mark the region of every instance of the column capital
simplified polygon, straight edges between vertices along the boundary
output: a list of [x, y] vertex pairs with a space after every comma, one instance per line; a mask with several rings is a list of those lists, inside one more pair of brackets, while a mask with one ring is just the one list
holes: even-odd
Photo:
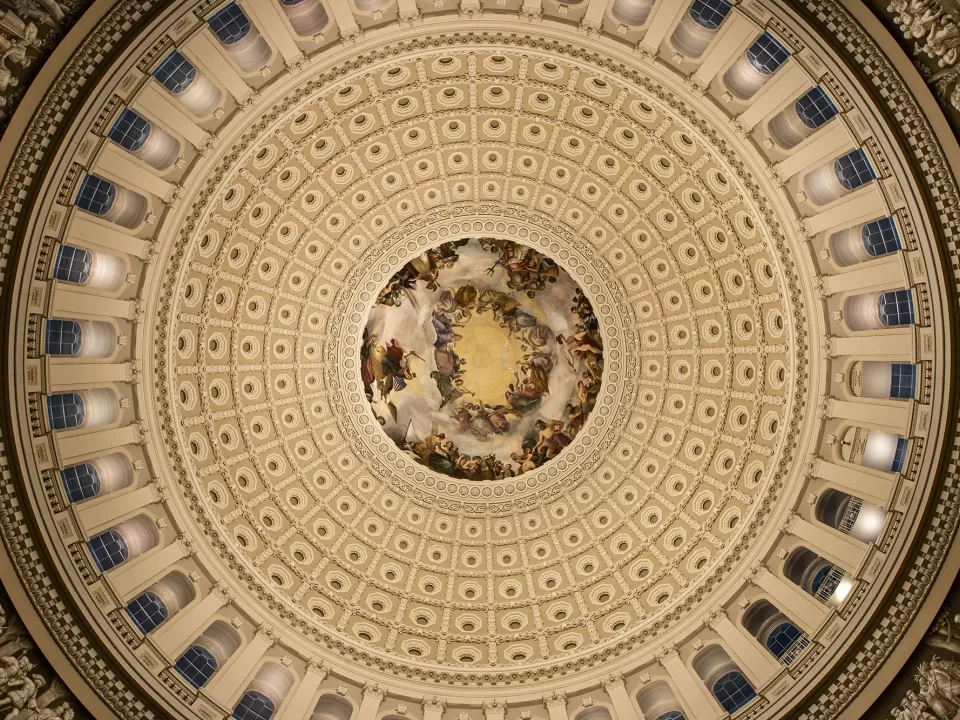
[[306, 667], [307, 671], [319, 676], [320, 680], [326, 679], [330, 672], [330, 666], [322, 661], [312, 660], [307, 663]]
[[720, 607], [712, 611], [705, 619], [705, 624], [710, 628], [715, 630], [722, 620], [726, 618], [726, 614]]
[[543, 696], [543, 704], [548, 709], [552, 707], [560, 706], [564, 708], [566, 707], [566, 694], [563, 692], [554, 692]]
[[431, 710], [442, 712], [446, 707], [446, 700], [433, 696], [424, 697], [422, 704], [424, 711]]
[[626, 684], [622, 672], [613, 672], [601, 680], [601, 685], [605, 691], [609, 693], [610, 689], [623, 686]]
[[482, 706], [485, 712], [490, 713], [502, 713], [506, 711], [507, 706], [504, 701], [492, 699], [490, 700], [483, 700]]
[[378, 702], [383, 700], [387, 693], [386, 689], [375, 683], [368, 682], [364, 684], [363, 693], [364, 698], [369, 697], [376, 698]]
[[794, 527], [796, 523], [799, 519], [799, 515], [795, 512], [791, 511], [785, 517], [781, 527], [782, 531], [788, 533], [792, 532]]
[[668, 644], [655, 651], [654, 656], [657, 661], [662, 664], [667, 660], [674, 658], [679, 658], [679, 654], [676, 645]]

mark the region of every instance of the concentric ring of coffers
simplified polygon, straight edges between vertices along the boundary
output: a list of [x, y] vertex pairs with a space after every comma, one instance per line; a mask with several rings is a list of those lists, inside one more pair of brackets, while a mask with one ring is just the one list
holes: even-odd
[[[319, 672], [304, 664], [303, 641], [407, 677], [536, 679], [538, 670], [565, 673], [635, 651], [690, 615], [699, 589], [722, 583], [764, 523], [773, 528], [763, 562], [691, 645], [681, 639], [685, 670], [666, 652], [649, 664], [657, 678], [635, 698], [644, 714], [750, 703], [782, 666], [823, 654], [822, 631], [831, 608], [855, 612], [875, 578], [859, 570], [866, 556], [898, 539], [924, 448], [908, 408], [930, 406], [935, 314], [903, 258], [931, 273], [913, 205], [893, 191], [884, 145], [860, 142], [849, 130], [850, 96], [813, 81], [786, 41], [733, 10], [744, 45], [716, 63], [729, 8], [715, 24], [680, 6], [661, 42], [701, 89], [734, 113], [757, 144], [740, 158], [733, 134], [711, 124], [718, 114], [691, 112], [686, 89], [664, 98], [650, 77], [637, 87], [589, 62], [542, 48], [403, 47], [395, 58], [332, 78], [301, 75], [269, 113], [248, 95], [292, 62], [289, 47], [234, 5], [210, 27], [224, 50], [188, 38], [157, 60], [152, 76], [97, 131], [106, 138], [62, 190], [74, 208], [36, 276], [51, 279], [52, 312], [36, 329], [32, 353], [51, 356], [51, 383], [37, 402], [38, 425], [57, 439], [59, 466], [47, 493], [56, 508], [77, 505], [76, 561], [106, 588], [101, 605], [192, 686], [221, 707], [280, 706]], [[544, 472], [475, 489], [389, 456], [371, 423], [359, 364], [364, 313], [388, 277], [445, 237], [521, 237], [562, 261], [598, 311], [620, 318], [605, 325], [606, 371], [606, 408]], [[768, 505], [795, 467], [796, 401], [805, 391], [804, 312], [788, 229], [796, 212], [825, 301], [831, 385], [805, 483], [807, 498], [781, 526]], [[154, 232], [177, 215], [178, 184], [222, 120], [236, 116], [247, 128], [181, 191], [192, 212], [176, 245], [167, 232], [153, 338], [160, 397], [158, 407], [108, 369], [86, 374], [82, 387], [65, 381], [74, 365], [108, 368], [130, 358], [131, 310]], [[253, 632], [231, 599], [237, 589], [277, 623], [278, 636]], [[770, 207], [777, 185], [750, 175], [760, 147], [793, 208]], [[187, 511], [179, 515], [146, 482], [156, 469]], [[167, 445], [139, 444], [138, 420]], [[253, 665], [243, 677], [222, 672], [240, 658]], [[204, 631], [186, 633], [202, 602]], [[145, 406], [161, 410], [160, 428], [142, 413]]]

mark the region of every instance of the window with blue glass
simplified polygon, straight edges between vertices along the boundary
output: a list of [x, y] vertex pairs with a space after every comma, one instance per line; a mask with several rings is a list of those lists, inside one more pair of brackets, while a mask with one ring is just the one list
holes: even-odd
[[896, 449], [891, 467], [891, 473], [899, 473], [903, 471], [907, 455], [908, 444], [908, 440], [904, 438], [898, 438]]
[[857, 149], [836, 160], [834, 164], [834, 170], [838, 179], [842, 186], [849, 190], [854, 190], [874, 180], [877, 177], [864, 149]]
[[823, 125], [838, 114], [838, 109], [823, 89], [818, 86], [808, 92], [796, 102], [795, 109], [801, 121], [810, 129], [817, 129]]
[[235, 2], [231, 2], [208, 19], [208, 25], [224, 45], [231, 45], [245, 37], [250, 30], [251, 24], [247, 17]]
[[46, 320], [46, 326], [44, 350], [45, 354], [50, 355], [72, 356], [79, 353], [82, 341], [82, 330], [80, 324], [74, 320], [54, 319]]
[[60, 471], [61, 480], [69, 501], [75, 503], [95, 497], [99, 494], [101, 487], [100, 477], [93, 465], [86, 463], [66, 467]]
[[99, 570], [105, 572], [125, 562], [128, 558], [128, 550], [127, 545], [120, 533], [114, 530], [109, 530], [92, 538], [87, 542], [87, 546]]
[[198, 689], [204, 686], [209, 680], [217, 669], [217, 662], [213, 655], [207, 649], [194, 644], [183, 653], [174, 666], [176, 670], [189, 684]]
[[165, 621], [168, 616], [167, 608], [158, 595], [150, 591], [145, 591], [132, 600], [126, 607], [126, 612], [134, 623], [143, 634], [148, 634]]
[[732, 3], [727, 0], [695, 0], [691, 6], [690, 11], [691, 17], [701, 26], [708, 29], [717, 29], [724, 21], [732, 8]]
[[890, 397], [898, 399], [911, 399], [915, 398], [916, 388], [916, 366], [912, 364], [893, 363], [891, 366], [891, 382]]
[[834, 566], [830, 565], [826, 565], [817, 572], [812, 581], [811, 586], [811, 594], [817, 594], [832, 571]]
[[87, 174], [81, 184], [74, 204], [81, 209], [97, 215], [104, 215], [110, 210], [115, 199], [116, 189], [113, 183], [91, 174]]
[[864, 247], [871, 256], [876, 257], [899, 251], [903, 246], [895, 222], [892, 217], [885, 217], [864, 225], [861, 232]]
[[149, 136], [151, 127], [148, 121], [132, 110], [125, 108], [120, 114], [108, 132], [108, 137], [123, 148], [131, 152], [138, 150], [144, 145]]
[[747, 51], [747, 57], [750, 63], [760, 72], [766, 75], [772, 75], [789, 57], [790, 53], [771, 33], [763, 33]]
[[654, 720], [685, 720], [685, 719], [682, 713], [678, 711], [669, 711], [659, 716]]
[[275, 710], [273, 702], [266, 696], [260, 692], [251, 690], [246, 692], [237, 705], [233, 713], [232, 717], [238, 720], [270, 720]]
[[154, 77], [172, 94], [178, 94], [187, 89], [196, 77], [197, 69], [178, 51], [174, 49], [160, 64], [153, 72]]
[[777, 626], [771, 631], [766, 640], [766, 647], [779, 659], [784, 654], [801, 634], [801, 631], [791, 623], [785, 621]]
[[84, 419], [85, 411], [81, 396], [77, 393], [58, 393], [47, 397], [47, 411], [50, 428], [54, 430], [62, 430], [75, 428], [81, 425]]
[[913, 324], [915, 320], [914, 309], [911, 290], [905, 290], [890, 291], [882, 293], [878, 301], [878, 310], [881, 323], [887, 327], [896, 327]]
[[726, 712], [732, 714], [752, 700], [756, 695], [755, 690], [739, 671], [731, 671], [722, 676], [714, 685], [713, 694]]
[[88, 278], [92, 267], [92, 254], [86, 250], [68, 245], [61, 245], [54, 261], [52, 277], [60, 281], [82, 285]]

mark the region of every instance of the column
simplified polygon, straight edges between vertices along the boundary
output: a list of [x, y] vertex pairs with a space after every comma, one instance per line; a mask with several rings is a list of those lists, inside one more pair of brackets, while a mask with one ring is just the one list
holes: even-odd
[[446, 705], [446, 701], [442, 699], [432, 696], [424, 697], [423, 704], [423, 720], [441, 720], [442, 715]]
[[805, 170], [818, 167], [823, 164], [831, 157], [845, 150], [852, 150], [855, 146], [855, 142], [842, 122], [834, 122], [817, 132], [809, 139], [801, 152], [795, 153], [781, 162], [776, 167], [779, 174], [785, 178], [790, 178]]
[[581, 26], [587, 28], [595, 28], [598, 32], [602, 25], [606, 9], [608, 4], [608, 0], [588, 0], [586, 12], [581, 22]]
[[620, 673], [613, 673], [600, 682], [602, 686], [609, 696], [615, 712], [615, 720], [642, 720], [633, 702], [627, 693], [623, 675]]
[[209, 593], [186, 611], [181, 611], [168, 620], [153, 633], [152, 637], [159, 650], [171, 658], [176, 658], [198, 637], [202, 629], [208, 622], [229, 600], [229, 594], [218, 586], [211, 589]]
[[787, 531], [804, 541], [810, 549], [816, 552], [826, 559], [838, 565], [852, 573], [859, 565], [866, 553], [866, 546], [859, 541], [813, 524], [802, 518], [796, 517], [791, 528]]
[[485, 700], [483, 703], [483, 708], [485, 716], [485, 720], [505, 720], [506, 705], [504, 702], [497, 700]]
[[291, 698], [283, 707], [275, 720], [302, 720], [311, 716], [316, 705], [320, 691], [320, 685], [329, 673], [328, 667], [321, 663], [312, 662], [307, 665], [306, 672]]
[[829, 209], [823, 211], [811, 210], [811, 214], [802, 220], [805, 231], [812, 235], [835, 228], [849, 226], [859, 222], [871, 220], [888, 214], [883, 198], [880, 192], [875, 187], [863, 192], [852, 193], [833, 203]]
[[805, 72], [795, 63], [788, 63], [769, 80], [764, 93], [739, 116], [740, 123], [743, 127], [752, 128], [768, 116], [779, 111], [800, 97], [806, 91], [810, 89], [811, 83]]
[[543, 702], [548, 712], [549, 720], [568, 720], [566, 705], [566, 694], [562, 692], [555, 692], [543, 697]]
[[92, 363], [66, 362], [50, 362], [48, 378], [49, 387], [54, 388], [70, 385], [77, 385], [86, 386], [111, 382], [122, 383], [129, 382], [129, 363]]
[[198, 67], [198, 71], [210, 78], [215, 78], [227, 91], [232, 96], [239, 101], [251, 93], [251, 89], [246, 83], [236, 68], [224, 55], [219, 49], [211, 34], [209, 27], [205, 27], [191, 38], [185, 46], [181, 48], [181, 52]]
[[121, 565], [117, 569], [109, 571], [106, 576], [124, 605], [162, 576], [173, 565], [188, 554], [185, 539], [179, 538], [173, 542], [159, 550], [143, 556], [128, 564]]
[[206, 142], [207, 132], [198, 126], [190, 114], [154, 82], [149, 82], [136, 97], [134, 109], [141, 108], [157, 119], [167, 128], [173, 129], [197, 149]]
[[275, 2], [243, 2], [244, 11], [248, 13], [262, 34], [268, 38], [279, 51], [288, 66], [295, 64], [304, 58], [287, 24], [281, 16], [281, 11]]
[[873, 356], [882, 356], [893, 361], [912, 362], [914, 357], [914, 332], [903, 332], [889, 331], [878, 335], [858, 335], [851, 337], [836, 337], [832, 339], [832, 352], [838, 356], [848, 356], [856, 358], [867, 358]]
[[56, 446], [60, 457], [64, 464], [70, 464], [69, 461], [82, 455], [87, 456], [138, 442], [139, 426], [134, 425], [124, 427], [77, 434], [69, 437], [60, 437], [54, 432]]
[[832, 275], [828, 275], [823, 278], [823, 283], [826, 294], [830, 295], [852, 290], [877, 286], [904, 286], [910, 283], [905, 277], [899, 254], [893, 254], [870, 262], [854, 269]]
[[121, 517], [132, 514], [139, 509], [158, 501], [155, 486], [151, 484], [133, 491], [122, 493], [118, 495], [108, 495], [100, 502], [93, 501], [76, 506], [76, 512], [78, 520], [87, 538], [114, 525]]
[[809, 635], [813, 635], [826, 618], [828, 613], [827, 609], [820, 603], [798, 586], [781, 578], [763, 568], [752, 580], [760, 589], [770, 595], [774, 604], [802, 630]]
[[153, 195], [161, 199], [167, 198], [171, 191], [171, 184], [158, 176], [156, 170], [152, 168], [147, 169], [136, 161], [133, 156], [113, 143], [106, 143], [102, 152], [95, 162], [95, 170], [102, 170], [109, 175], [113, 175], [121, 179], [123, 184], [129, 188], [147, 195]]
[[74, 313], [126, 318], [130, 316], [133, 303], [129, 300], [123, 300], [95, 295], [88, 292], [78, 292], [61, 283], [56, 283], [54, 287], [52, 303], [53, 314], [67, 314]]
[[356, 720], [375, 720], [381, 703], [386, 695], [386, 691], [378, 685], [373, 683], [365, 683], [361, 703], [357, 715]]
[[341, 38], [348, 39], [354, 38], [359, 35], [360, 30], [352, 10], [347, 0], [330, 0], [326, 4], [329, 8], [333, 17], [338, 27]]
[[910, 410], [909, 404], [900, 402], [894, 405], [884, 405], [876, 403], [857, 402], [834, 399], [828, 405], [828, 412], [831, 417], [872, 425], [881, 425], [904, 433], [908, 425]]
[[241, 650], [236, 658], [228, 667], [228, 671], [217, 673], [203, 691], [207, 695], [216, 702], [232, 710], [242, 691], [244, 691], [257, 665], [274, 642], [272, 638], [262, 631], [258, 631], [250, 642]]
[[683, 2], [662, 0], [653, 7], [648, 22], [649, 26], [640, 43], [644, 47], [655, 53], [659, 50], [663, 40], [679, 15], [688, 10], [688, 5]]
[[707, 690], [700, 678], [694, 675], [682, 661], [674, 647], [667, 647], [659, 653], [658, 660], [670, 676], [680, 695], [679, 699], [689, 712], [692, 720], [712, 720], [719, 717], [723, 714], [715, 699]]
[[891, 479], [857, 469], [853, 467], [840, 465], [816, 458], [812, 470], [815, 476], [832, 483], [863, 499], [873, 502], [879, 506], [886, 507], [888, 503], [895, 485]]
[[760, 687], [774, 677], [780, 669], [780, 665], [772, 655], [761, 648], [755, 638], [751, 637], [743, 626], [736, 626], [725, 613], [721, 613], [717, 616], [707, 620], [707, 624], [719, 635], [730, 651], [733, 658], [741, 669], [754, 683], [756, 687]]
[[693, 82], [702, 87], [708, 87], [720, 70], [741, 53], [745, 52], [749, 45], [761, 32], [752, 21], [740, 13], [734, 8], [720, 30], [721, 35], [718, 41], [700, 58], [701, 64], [692, 77]]

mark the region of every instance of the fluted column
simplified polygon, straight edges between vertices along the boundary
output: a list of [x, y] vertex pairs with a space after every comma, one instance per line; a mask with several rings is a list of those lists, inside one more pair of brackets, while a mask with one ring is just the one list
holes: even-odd
[[440, 720], [446, 705], [446, 701], [440, 698], [430, 696], [423, 699], [423, 720]]
[[713, 697], [709, 693], [700, 678], [695, 676], [682, 661], [675, 648], [669, 647], [660, 652], [657, 659], [666, 670], [677, 689], [681, 701], [691, 715], [690, 720], [712, 720], [720, 717], [723, 713]]
[[832, 532], [826, 528], [812, 523], [797, 516], [793, 516], [787, 523], [786, 530], [806, 543], [810, 549], [815, 551], [823, 557], [851, 572], [857, 568], [868, 550], [864, 544], [847, 536]]
[[81, 432], [69, 437], [61, 437], [54, 432], [55, 442], [60, 458], [65, 465], [75, 458], [100, 453], [106, 450], [110, 450], [137, 443], [140, 438], [140, 425], [129, 425], [123, 427], [87, 432]]
[[614, 709], [615, 716], [615, 720], [642, 720], [634, 704], [631, 700], [627, 692], [623, 676], [621, 673], [614, 673], [601, 681], [602, 686], [609, 696]]
[[708, 625], [718, 634], [729, 650], [740, 668], [753, 683], [758, 687], [764, 684], [774, 677], [780, 669], [780, 665], [771, 654], [762, 650], [755, 639], [747, 633], [746, 628], [734, 624], [725, 613], [720, 612], [708, 619]]
[[107, 576], [110, 583], [124, 604], [128, 602], [167, 572], [171, 566], [189, 554], [191, 550], [191, 542], [181, 535], [175, 541], [155, 552], [137, 559], [137, 561], [122, 565], [114, 570], [108, 571]]
[[361, 704], [357, 714], [356, 720], [375, 720], [380, 706], [386, 694], [386, 690], [374, 683], [366, 683], [364, 686]]
[[485, 700], [483, 703], [483, 708], [485, 716], [485, 720], [504, 720], [506, 711], [506, 705], [503, 701], [497, 700]]
[[772, 598], [775, 605], [795, 623], [798, 627], [809, 635], [813, 634], [826, 618], [828, 612], [824, 606], [796, 585], [784, 580], [762, 567], [752, 578], [752, 582]]
[[241, 650], [236, 658], [229, 666], [226, 672], [221, 672], [216, 674], [204, 691], [209, 697], [223, 706], [232, 709], [242, 691], [246, 688], [257, 665], [275, 641], [264, 631], [258, 631], [250, 642]]
[[543, 701], [544, 705], [548, 712], [549, 720], [568, 720], [566, 705], [566, 694], [561, 692], [555, 692], [548, 695], [544, 696]]
[[816, 458], [812, 466], [812, 472], [817, 477], [830, 482], [858, 497], [873, 502], [879, 506], [886, 507], [893, 491], [894, 484], [892, 480], [849, 466], [835, 464], [820, 458]]
[[311, 716], [319, 698], [320, 692], [320, 685], [329, 673], [329, 668], [322, 663], [310, 662], [307, 666], [305, 674], [289, 701], [283, 707], [275, 720], [305, 720]]
[[206, 623], [231, 599], [230, 593], [220, 586], [216, 586], [202, 599], [187, 610], [176, 614], [162, 625], [153, 633], [152, 638], [161, 652], [172, 658], [178, 657], [197, 637]]
[[93, 536], [115, 524], [119, 519], [160, 500], [155, 484], [151, 484], [144, 487], [118, 495], [106, 495], [101, 502], [90, 502], [77, 506], [77, 517], [87, 537]]

